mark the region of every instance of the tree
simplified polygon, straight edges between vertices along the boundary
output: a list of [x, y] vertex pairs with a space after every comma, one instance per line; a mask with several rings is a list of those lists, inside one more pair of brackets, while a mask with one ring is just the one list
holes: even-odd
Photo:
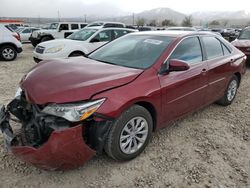
[[176, 26], [176, 24], [171, 20], [166, 19], [162, 21], [161, 25], [164, 26]]
[[223, 20], [222, 23], [223, 26], [226, 27], [228, 25], [229, 21], [230, 20]]
[[145, 24], [145, 19], [141, 18], [139, 18], [136, 22], [137, 26], [144, 26]]
[[157, 25], [156, 20], [151, 20], [149, 24], [149, 26], [151, 26], [155, 27]]
[[214, 20], [210, 22], [209, 25], [220, 25], [220, 22], [216, 20]]
[[190, 15], [191, 16], [186, 16], [182, 22], [182, 26], [187, 27], [192, 27], [192, 16]]

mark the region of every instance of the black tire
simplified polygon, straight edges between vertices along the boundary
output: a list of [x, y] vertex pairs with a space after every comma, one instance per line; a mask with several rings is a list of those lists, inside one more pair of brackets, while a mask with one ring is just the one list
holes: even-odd
[[0, 50], [0, 58], [4, 60], [5, 61], [11, 61], [15, 60], [17, 56], [17, 52], [15, 48], [14, 47], [9, 45], [4, 45], [6, 46], [2, 46]]
[[[152, 135], [153, 125], [153, 121], [151, 115], [144, 107], [138, 105], [134, 105], [121, 114], [121, 115], [118, 119], [117, 118], [113, 124], [108, 136], [106, 140], [105, 146], [104, 148], [106, 153], [115, 160], [124, 161], [130, 160], [136, 157], [144, 150], [148, 143]], [[148, 130], [145, 140], [138, 149], [138, 150], [133, 153], [129, 154], [124, 153], [121, 148], [120, 143], [120, 138], [125, 126], [128, 125], [127, 123], [137, 117], [146, 120], [148, 126]]]
[[33, 42], [31, 42], [32, 46], [35, 47], [37, 46], [37, 43]]
[[44, 36], [43, 38], [42, 36], [41, 42], [43, 42], [47, 41], [52, 40], [52, 38], [48, 36]]
[[[226, 89], [224, 95], [221, 99], [217, 101], [217, 104], [224, 106], [227, 106], [231, 104], [235, 98], [237, 93], [237, 90], [239, 86], [239, 80], [237, 76], [235, 74], [230, 80]], [[231, 90], [232, 89], [231, 86], [232, 88], [232, 84], [233, 84], [235, 88], [235, 92], [232, 91]], [[231, 95], [232, 96], [230, 96], [229, 92], [230, 94], [230, 91], [231, 91]], [[236, 83], [236, 87], [235, 85]], [[232, 93], [233, 92], [233, 95]]]
[[73, 52], [67, 57], [72, 57], [85, 56], [83, 53], [79, 52]]

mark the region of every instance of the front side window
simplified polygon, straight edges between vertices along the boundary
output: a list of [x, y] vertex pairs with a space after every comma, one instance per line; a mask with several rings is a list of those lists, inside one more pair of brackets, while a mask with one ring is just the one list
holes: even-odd
[[69, 30], [69, 25], [67, 24], [61, 24], [59, 30]]
[[105, 30], [107, 31], [102, 31], [99, 33], [94, 37], [96, 41], [101, 42], [105, 42], [113, 40], [112, 39], [111, 34], [111, 30]]
[[127, 35], [123, 37], [118, 39], [117, 39], [110, 43], [97, 50], [88, 56], [90, 58], [102, 62], [126, 67], [130, 67], [140, 69], [145, 69], [153, 65], [156, 61], [166, 49], [173, 40], [174, 38], [166, 36], [142, 35]]
[[206, 37], [202, 37], [203, 42], [204, 44], [205, 50], [207, 57], [208, 60], [223, 56], [223, 52], [222, 48], [221, 43], [218, 39], [212, 36], [208, 36]]
[[50, 24], [51, 25], [47, 28], [49, 29], [52, 29], [53, 30], [57, 29], [58, 25], [58, 23], [54, 23]]
[[176, 59], [185, 61], [189, 64], [195, 63], [202, 62], [202, 54], [200, 42], [198, 38], [196, 37], [191, 37], [193, 38], [189, 38], [185, 39], [179, 44], [170, 57], [170, 59]]
[[66, 38], [73, 40], [77, 40], [84, 41], [90, 38], [97, 30], [95, 29], [82, 29], [82, 30], [75, 32]]

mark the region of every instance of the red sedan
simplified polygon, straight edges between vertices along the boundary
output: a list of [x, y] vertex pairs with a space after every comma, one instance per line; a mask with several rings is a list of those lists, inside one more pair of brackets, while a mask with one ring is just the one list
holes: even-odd
[[[114, 41], [92, 53], [87, 57], [72, 58], [64, 60], [55, 60], [45, 61], [33, 68], [22, 80], [15, 99], [8, 104], [6, 108], [2, 107], [0, 115], [0, 127], [5, 137], [7, 147], [13, 154], [25, 161], [43, 169], [69, 169], [81, 165], [95, 155], [104, 151], [112, 158], [123, 161], [132, 159], [139, 155], [146, 147], [151, 137], [153, 131], [171, 124], [175, 120], [188, 113], [215, 102], [225, 106], [231, 104], [235, 97], [243, 75], [245, 71], [246, 56], [232, 45], [219, 36], [211, 33], [179, 31], [156, 31], [150, 32], [133, 33]], [[15, 116], [20, 122], [21, 131], [16, 132], [11, 129], [10, 116]]]
[[237, 39], [232, 42], [233, 45], [240, 50], [247, 56], [248, 60], [250, 59], [250, 27], [246, 27], [248, 28], [243, 29], [237, 38]]

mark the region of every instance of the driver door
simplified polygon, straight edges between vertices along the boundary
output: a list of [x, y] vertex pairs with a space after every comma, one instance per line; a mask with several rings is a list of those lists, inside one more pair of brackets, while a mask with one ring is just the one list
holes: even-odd
[[208, 84], [207, 71], [207, 63], [203, 62], [203, 58], [200, 41], [198, 37], [189, 37], [180, 42], [173, 52], [169, 59], [166, 63], [171, 59], [177, 59], [185, 61], [190, 67], [187, 71], [171, 72], [165, 75], [160, 75], [159, 78], [162, 90], [163, 104], [162, 109], [164, 116], [164, 122], [170, 122], [191, 111], [195, 110], [205, 104], [205, 96]]

